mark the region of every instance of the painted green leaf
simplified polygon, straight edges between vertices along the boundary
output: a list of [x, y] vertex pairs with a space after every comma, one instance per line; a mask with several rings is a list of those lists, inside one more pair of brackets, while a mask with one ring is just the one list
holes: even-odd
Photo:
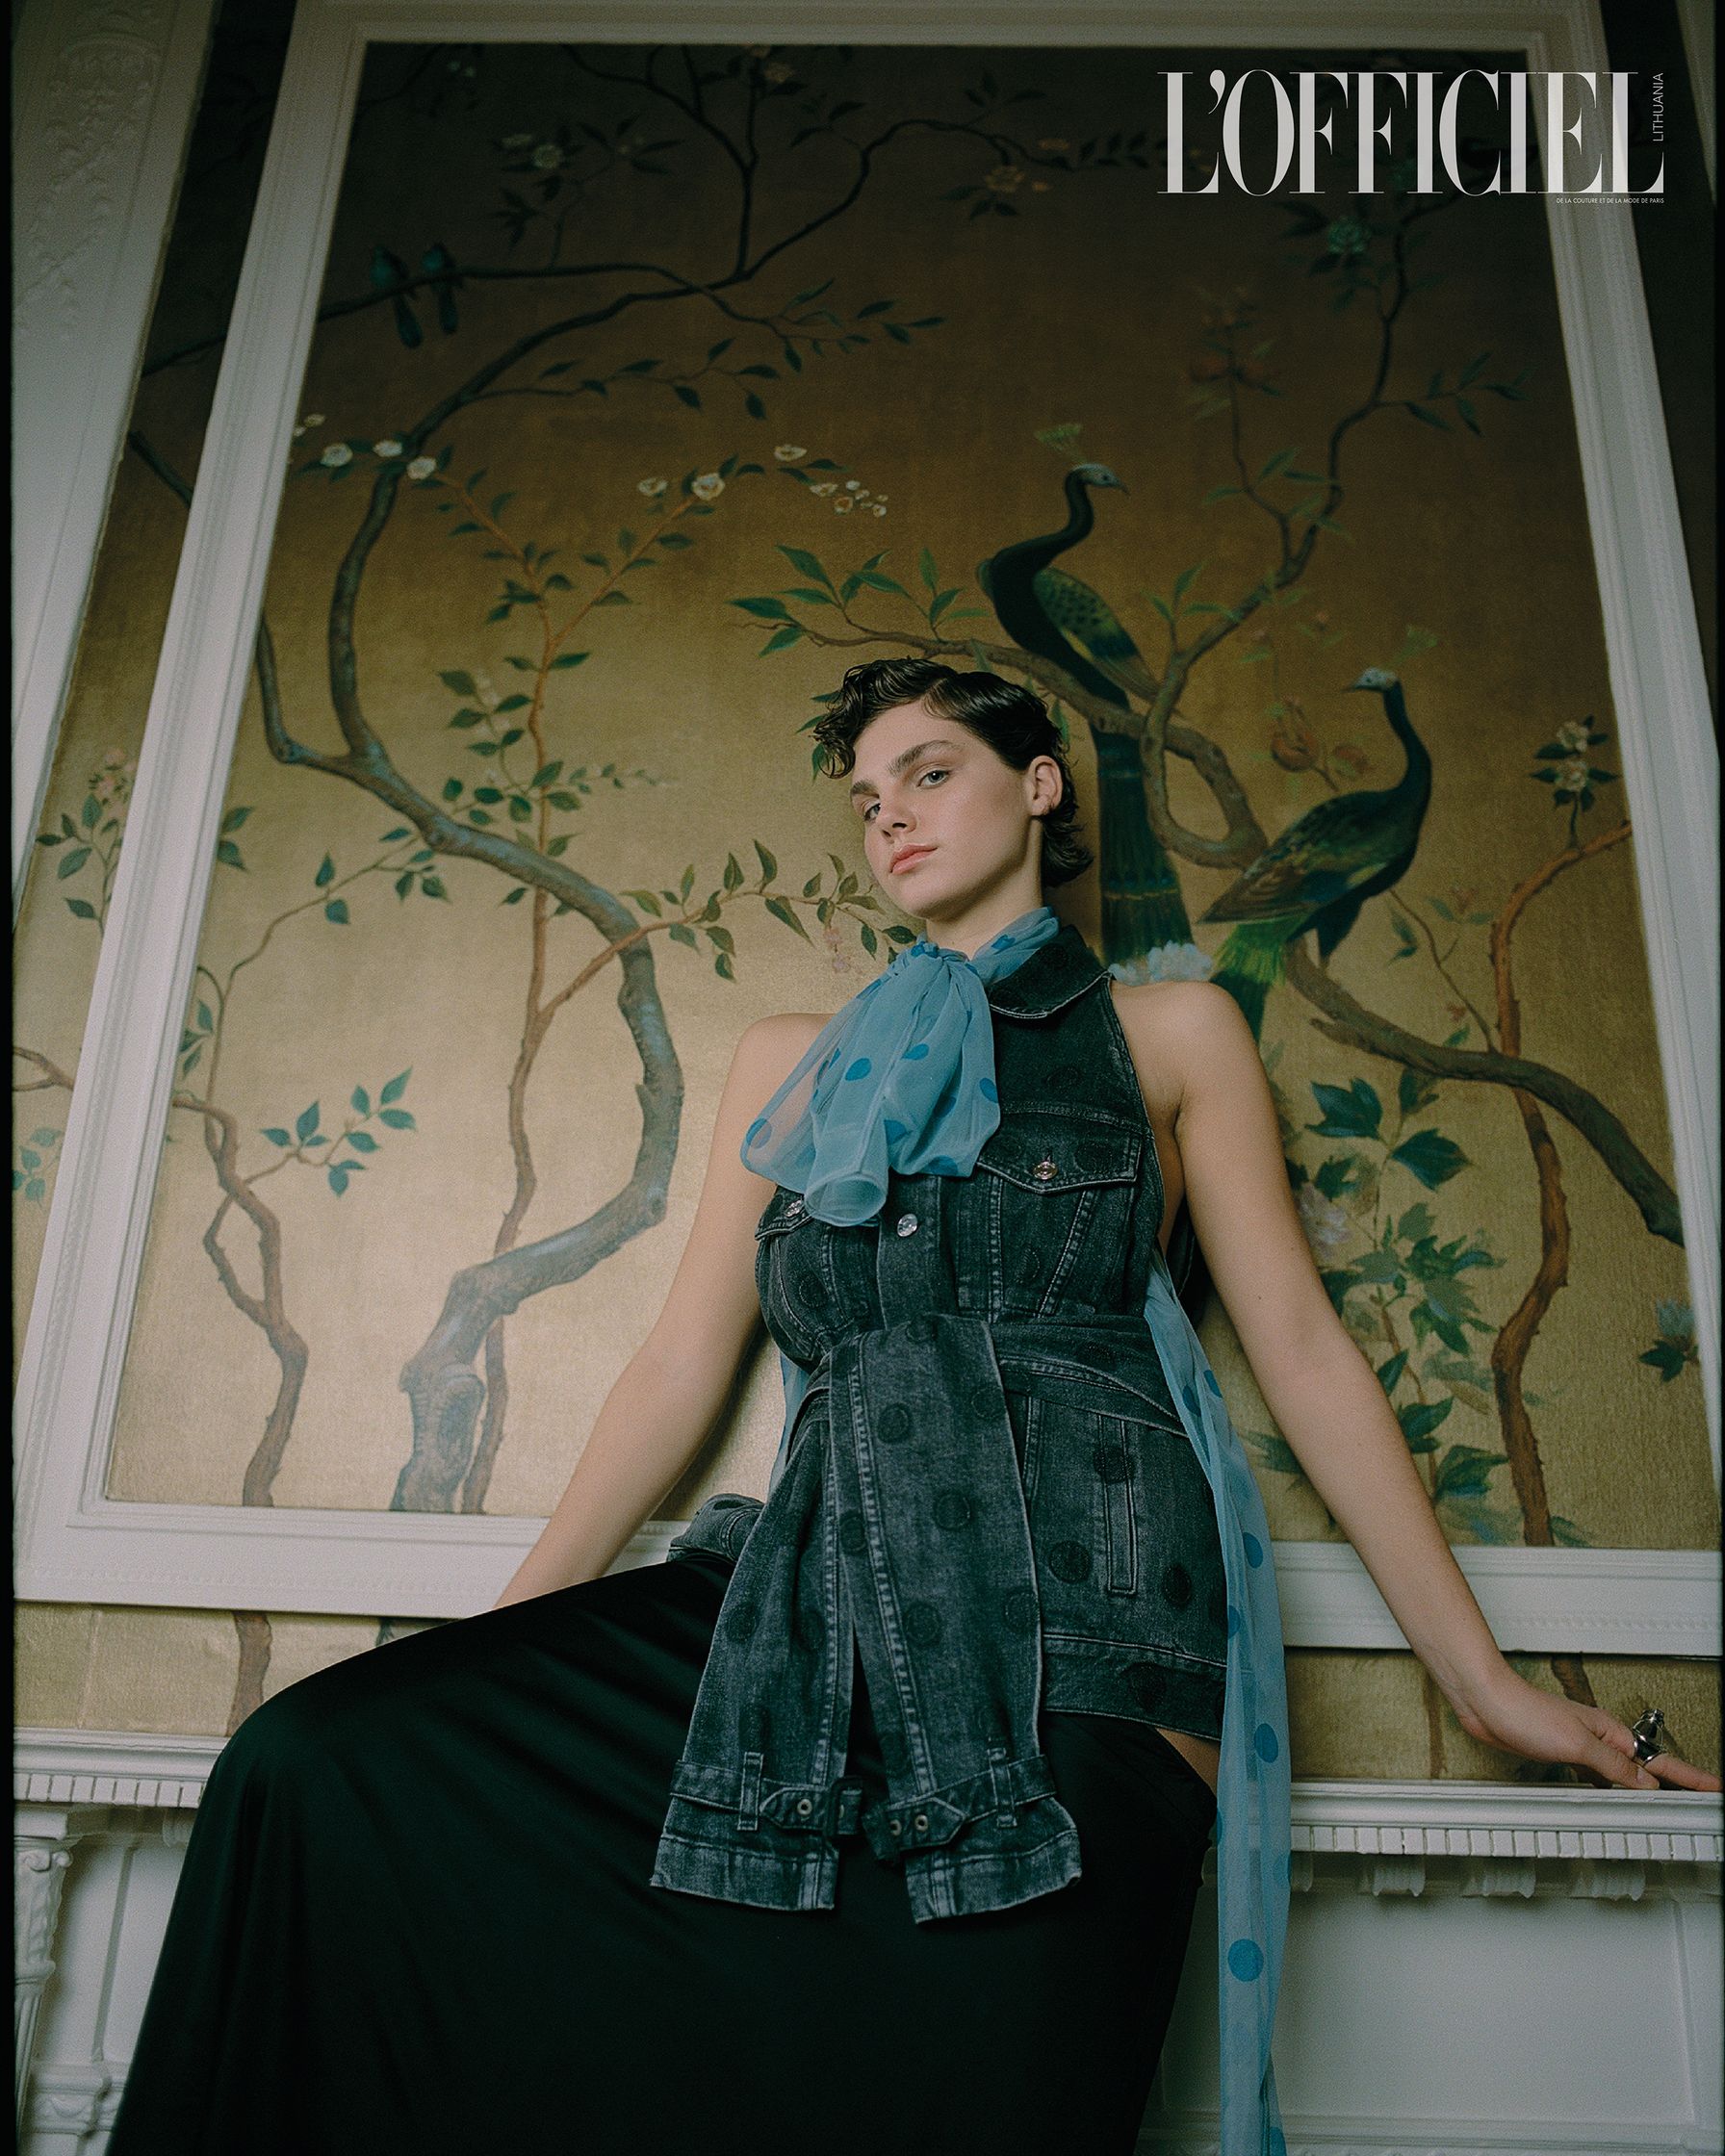
[[348, 1134], [347, 1142], [355, 1149], [368, 1154], [378, 1150], [378, 1142], [373, 1136], [363, 1130], [356, 1130]]
[[405, 1090], [411, 1075], [412, 1066], [408, 1066], [385, 1084], [381, 1091], [379, 1097], [381, 1103], [387, 1105], [399, 1099]]
[[78, 918], [91, 920], [98, 919], [95, 908], [83, 898], [70, 898], [65, 901], [68, 909]]
[[462, 670], [440, 670], [439, 679], [454, 693], [465, 698], [475, 698], [479, 693], [472, 674]]
[[811, 940], [804, 924], [788, 902], [779, 896], [770, 896], [765, 900], [766, 910], [791, 928], [806, 940]]
[[335, 865], [331, 857], [326, 853], [315, 874], [314, 881], [316, 886], [321, 888], [326, 886], [333, 880], [335, 873]]
[[551, 661], [551, 671], [558, 671], [569, 670], [582, 663], [590, 654], [587, 651], [566, 652], [558, 654]]
[[318, 1128], [320, 1119], [320, 1104], [315, 1101], [296, 1118], [296, 1133], [299, 1141], [303, 1142], [311, 1139]]
[[1379, 1382], [1386, 1394], [1392, 1393], [1403, 1373], [1408, 1361], [1408, 1350], [1403, 1349], [1394, 1354], [1378, 1367], [1376, 1373]]
[[1381, 1122], [1381, 1101], [1375, 1089], [1365, 1080], [1356, 1078], [1348, 1089], [1313, 1081], [1311, 1089], [1322, 1114], [1322, 1121], [1304, 1126], [1322, 1135], [1377, 1137]]
[[270, 1142], [280, 1147], [289, 1147], [293, 1142], [293, 1139], [286, 1129], [274, 1127], [261, 1129], [261, 1134]]
[[1404, 1116], [1418, 1112], [1438, 1096], [1439, 1087], [1429, 1074], [1405, 1067], [1401, 1074], [1398, 1086], [1398, 1096], [1401, 1112]]
[[60, 859], [57, 868], [57, 880], [65, 880], [77, 872], [90, 857], [91, 849], [86, 845], [77, 847]]
[[1507, 1464], [1507, 1455], [1455, 1443], [1444, 1452], [1434, 1479], [1433, 1494], [1438, 1499], [1488, 1496], [1491, 1474], [1495, 1468]]
[[411, 1113], [402, 1109], [391, 1108], [379, 1111], [379, 1119], [390, 1128], [399, 1130], [410, 1130], [416, 1127], [414, 1118]]
[[760, 655], [767, 655], [795, 644], [803, 638], [804, 631], [800, 625], [793, 624], [778, 629], [761, 649]]
[[1404, 1140], [1391, 1150], [1389, 1159], [1408, 1168], [1428, 1189], [1434, 1189], [1467, 1166], [1467, 1158], [1455, 1142], [1435, 1132], [1422, 1131]]
[[363, 1116], [369, 1116], [372, 1111], [369, 1093], [365, 1088], [356, 1086], [350, 1097], [350, 1104], [354, 1111]]
[[1447, 1417], [1455, 1405], [1454, 1398], [1447, 1397], [1440, 1400], [1429, 1402], [1411, 1401], [1401, 1406], [1397, 1412], [1404, 1436], [1413, 1450], [1435, 1450], [1430, 1434]]

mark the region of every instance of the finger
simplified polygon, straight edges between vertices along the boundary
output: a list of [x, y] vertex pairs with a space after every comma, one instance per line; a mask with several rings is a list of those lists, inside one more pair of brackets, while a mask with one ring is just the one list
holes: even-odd
[[1635, 1758], [1636, 1739], [1634, 1732], [1603, 1712], [1592, 1726], [1599, 1742], [1590, 1761], [1609, 1784], [1631, 1788], [1651, 1788], [1659, 1786], [1657, 1779], [1645, 1771], [1645, 1764]]
[[1669, 1753], [1660, 1753], [1646, 1764], [1665, 1783], [1702, 1792], [1719, 1793], [1722, 1786], [1720, 1779]]
[[1607, 1738], [1598, 1739], [1591, 1749], [1588, 1761], [1610, 1784], [1635, 1789], [1654, 1788], [1659, 1786], [1657, 1779], [1646, 1771], [1642, 1763], [1633, 1758], [1633, 1736], [1631, 1742], [1631, 1758], [1624, 1758], [1620, 1750]]

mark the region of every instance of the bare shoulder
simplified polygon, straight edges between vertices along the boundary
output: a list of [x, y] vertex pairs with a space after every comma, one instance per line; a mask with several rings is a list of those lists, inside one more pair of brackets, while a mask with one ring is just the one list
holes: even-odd
[[768, 1077], [774, 1086], [788, 1074], [828, 1020], [828, 1014], [804, 1013], [780, 1013], [761, 1017], [747, 1027], [739, 1039], [734, 1056], [735, 1066], [752, 1074]]
[[1195, 1088], [1240, 1071], [1248, 1060], [1261, 1068], [1256, 1041], [1237, 1002], [1225, 988], [1206, 980], [1175, 980], [1130, 985], [1112, 983], [1114, 1003], [1146, 1095], [1174, 1108]]

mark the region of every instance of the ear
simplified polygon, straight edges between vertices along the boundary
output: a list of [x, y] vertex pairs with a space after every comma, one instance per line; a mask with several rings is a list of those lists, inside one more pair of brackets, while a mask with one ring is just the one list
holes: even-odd
[[1043, 757], [1033, 760], [1025, 775], [1032, 783], [1030, 811], [1033, 816], [1043, 816], [1059, 805], [1065, 790], [1059, 766], [1052, 757]]

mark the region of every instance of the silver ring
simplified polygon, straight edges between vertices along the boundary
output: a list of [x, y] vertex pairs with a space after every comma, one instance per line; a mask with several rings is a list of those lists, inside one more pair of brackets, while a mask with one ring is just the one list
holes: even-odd
[[1635, 1739], [1635, 1757], [1641, 1762], [1673, 1749], [1661, 1710], [1655, 1707], [1649, 1707], [1631, 1728]]

